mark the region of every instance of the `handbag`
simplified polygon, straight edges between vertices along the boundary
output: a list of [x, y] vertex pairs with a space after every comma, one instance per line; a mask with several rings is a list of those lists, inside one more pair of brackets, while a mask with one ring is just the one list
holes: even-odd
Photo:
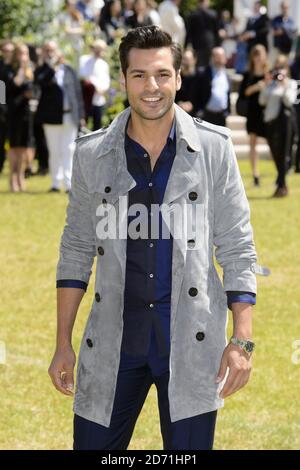
[[236, 105], [236, 111], [239, 116], [246, 117], [248, 116], [248, 98], [244, 96], [240, 95], [237, 100]]

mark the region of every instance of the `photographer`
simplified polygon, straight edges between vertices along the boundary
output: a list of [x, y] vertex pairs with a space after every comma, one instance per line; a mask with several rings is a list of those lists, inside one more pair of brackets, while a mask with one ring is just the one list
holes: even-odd
[[297, 82], [288, 77], [289, 68], [286, 56], [280, 55], [277, 60], [273, 71], [266, 79], [263, 87], [260, 93], [259, 100], [260, 105], [265, 106], [264, 115], [264, 120], [266, 127], [266, 135], [277, 170], [278, 174], [276, 183], [277, 187], [273, 197], [284, 197], [289, 193], [286, 184], [287, 160], [291, 150], [291, 144], [293, 120], [294, 104], [297, 98]]

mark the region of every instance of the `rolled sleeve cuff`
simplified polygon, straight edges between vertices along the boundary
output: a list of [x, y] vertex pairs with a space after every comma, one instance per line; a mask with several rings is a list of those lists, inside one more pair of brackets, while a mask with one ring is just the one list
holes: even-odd
[[64, 279], [62, 280], [57, 280], [56, 283], [56, 287], [59, 288], [76, 288], [83, 289], [85, 292], [87, 289], [88, 284], [84, 282], [79, 280], [69, 279]]
[[231, 310], [232, 304], [233, 303], [247, 303], [253, 305], [257, 304], [256, 303], [256, 294], [251, 292], [235, 291], [228, 291], [226, 292], [227, 296], [227, 304], [229, 309]]

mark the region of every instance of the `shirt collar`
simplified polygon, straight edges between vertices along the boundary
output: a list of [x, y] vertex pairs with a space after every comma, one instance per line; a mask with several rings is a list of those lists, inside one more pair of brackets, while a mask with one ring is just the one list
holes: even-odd
[[[166, 143], [173, 143], [176, 138], [176, 121], [174, 116], [173, 120], [172, 125], [169, 132], [168, 136], [166, 140]], [[127, 132], [130, 116], [129, 117], [126, 124], [125, 131], [125, 145], [132, 143], [140, 145], [137, 142], [130, 138]]]

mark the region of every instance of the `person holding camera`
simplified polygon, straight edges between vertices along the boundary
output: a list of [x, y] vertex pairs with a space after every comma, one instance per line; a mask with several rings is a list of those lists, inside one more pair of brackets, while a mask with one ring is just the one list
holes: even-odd
[[259, 96], [259, 104], [264, 107], [264, 120], [266, 128], [266, 136], [276, 167], [278, 174], [276, 182], [277, 187], [273, 197], [283, 197], [288, 195], [288, 189], [286, 184], [287, 160], [291, 150], [291, 145], [294, 107], [297, 97], [297, 82], [288, 77], [289, 69], [287, 57], [282, 54], [277, 58], [273, 72], [267, 76]]

